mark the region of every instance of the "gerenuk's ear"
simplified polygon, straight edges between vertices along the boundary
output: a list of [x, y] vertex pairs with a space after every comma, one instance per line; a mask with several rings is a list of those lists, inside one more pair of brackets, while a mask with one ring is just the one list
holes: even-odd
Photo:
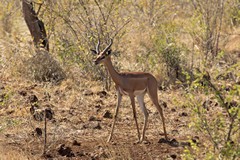
[[91, 52], [96, 55], [99, 54], [95, 51], [97, 50], [91, 49]]
[[113, 52], [112, 51], [110, 48], [107, 52], [107, 55], [109, 55]]

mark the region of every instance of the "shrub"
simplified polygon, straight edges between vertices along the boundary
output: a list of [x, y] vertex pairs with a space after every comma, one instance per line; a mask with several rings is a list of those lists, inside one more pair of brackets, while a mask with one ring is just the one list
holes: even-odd
[[[193, 111], [193, 119], [191, 124], [194, 128], [202, 133], [206, 137], [206, 141], [202, 142], [202, 145], [207, 148], [206, 152], [205, 159], [213, 159], [213, 157], [222, 157], [222, 159], [236, 159], [240, 155], [239, 151], [240, 147], [238, 143], [239, 138], [239, 126], [240, 114], [239, 110], [240, 106], [239, 102], [240, 90], [240, 84], [233, 82], [230, 90], [223, 82], [219, 87], [216, 82], [217, 81], [212, 75], [207, 72], [202, 72], [201, 73], [199, 69], [196, 73], [196, 80], [193, 82], [187, 95], [189, 100], [189, 105]], [[186, 148], [184, 154], [185, 159], [188, 159], [190, 157], [197, 158], [199, 153], [198, 152], [199, 148], [200, 147], [196, 146], [198, 149], [190, 149]], [[239, 70], [239, 66], [234, 65], [229, 68], [230, 71], [232, 67]], [[194, 95], [198, 94], [198, 96]]]
[[41, 49], [37, 50], [34, 56], [29, 59], [26, 63], [26, 67], [27, 75], [31, 77], [34, 80], [42, 82], [50, 82], [57, 83], [64, 79], [65, 78], [65, 74], [59, 63], [46, 51], [44, 49]]

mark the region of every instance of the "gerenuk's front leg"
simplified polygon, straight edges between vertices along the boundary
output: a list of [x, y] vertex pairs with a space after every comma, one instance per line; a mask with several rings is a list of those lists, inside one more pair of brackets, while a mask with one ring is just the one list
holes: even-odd
[[122, 96], [120, 92], [118, 90], [117, 92], [117, 103], [115, 111], [115, 113], [112, 125], [111, 132], [107, 141], [108, 142], [110, 142], [111, 141], [114, 130], [115, 124], [117, 117], [117, 113], [118, 115], [119, 108], [122, 98]]
[[138, 140], [140, 143], [140, 134], [137, 120], [136, 113], [135, 104], [135, 100], [133, 95], [130, 95], [131, 103], [133, 111], [133, 117], [135, 121], [137, 129], [138, 136]]

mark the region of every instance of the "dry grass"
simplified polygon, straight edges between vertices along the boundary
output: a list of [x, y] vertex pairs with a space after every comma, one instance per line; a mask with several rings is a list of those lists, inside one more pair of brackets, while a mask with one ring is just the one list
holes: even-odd
[[[25, 155], [27, 154], [21, 151], [18, 151], [18, 147], [17, 150], [15, 147], [15, 150], [12, 146], [12, 148], [10, 147], [6, 147], [0, 146], [1, 152], [0, 154], [1, 160], [24, 160], [29, 159], [29, 157]], [[32, 156], [31, 159], [33, 158], [34, 159]]]
[[[38, 127], [43, 128], [43, 122], [35, 122], [29, 110], [31, 106], [28, 96], [35, 95], [39, 98], [37, 103], [42, 109], [46, 105], [51, 103], [54, 113], [54, 120], [48, 122], [48, 141], [47, 154], [53, 158], [60, 159], [68, 159], [68, 157], [59, 155], [59, 146], [64, 145], [70, 148], [74, 154], [76, 159], [145, 159], [149, 160], [156, 159], [172, 159], [171, 157], [177, 156], [180, 160], [185, 148], [182, 146], [175, 147], [164, 143], [157, 143], [162, 136], [162, 123], [156, 109], [147, 95], [145, 98], [146, 105], [150, 115], [148, 127], [146, 134], [149, 143], [137, 144], [133, 144], [137, 140], [136, 129], [132, 114], [129, 97], [124, 97], [121, 106], [112, 143], [105, 143], [110, 131], [112, 119], [102, 117], [107, 110], [113, 115], [116, 103], [116, 97], [113, 85], [106, 95], [102, 94], [103, 90], [103, 82], [91, 80], [87, 73], [83, 72], [79, 65], [72, 63], [63, 62], [58, 53], [57, 35], [62, 36], [66, 34], [71, 38], [71, 34], [68, 34], [64, 25], [56, 29], [57, 34], [52, 36], [50, 40], [55, 45], [50, 45], [51, 49], [51, 55], [42, 54], [38, 56], [34, 56], [35, 52], [32, 46], [32, 40], [22, 17], [16, 13], [14, 19], [12, 19], [11, 33], [5, 33], [0, 35], [0, 96], [4, 95], [0, 105], [0, 159], [41, 159], [43, 144], [43, 136], [37, 137], [35, 130]], [[152, 35], [157, 36], [156, 28], [143, 19], [139, 20], [135, 17], [126, 28], [126, 34], [122, 38], [119, 44], [115, 45], [116, 49], [121, 52], [121, 56], [112, 58], [117, 64], [121, 71], [151, 71], [161, 83], [168, 79], [165, 64], [158, 64], [156, 68], [149, 68], [149, 60], [146, 58], [141, 61], [135, 57], [156, 53], [150, 49], [154, 47]], [[158, 92], [159, 98], [167, 103], [167, 108], [164, 108], [167, 130], [171, 139], [175, 138], [178, 142], [187, 142], [196, 136], [199, 137], [199, 146], [198, 159], [204, 159], [207, 153], [206, 146], [211, 146], [208, 135], [198, 130], [194, 127], [196, 116], [192, 108], [188, 107], [189, 99], [185, 96], [189, 92], [178, 86], [168, 87], [167, 89]], [[228, 36], [226, 42], [222, 43], [226, 50], [226, 56], [229, 56], [231, 60], [239, 61], [239, 47], [240, 41], [239, 36]], [[35, 81], [37, 79], [43, 80], [45, 78], [37, 75], [49, 75], [48, 63], [52, 68], [50, 73], [60, 73], [60, 80], [64, 69], [66, 78], [58, 84]], [[190, 46], [190, 51], [192, 42], [188, 34], [179, 35], [177, 40]], [[193, 92], [196, 102], [200, 103], [210, 96]], [[142, 126], [144, 121], [142, 111], [137, 107], [138, 122]], [[208, 112], [209, 119], [216, 117], [215, 113], [219, 110], [219, 106], [215, 107]], [[202, 66], [200, 55], [197, 50], [194, 56], [196, 65]], [[209, 70], [214, 74], [213, 77], [221, 72], [226, 71], [227, 65], [225, 69], [220, 68]], [[182, 23], [186, 20], [182, 20], [177, 19], [178, 23]], [[228, 83], [227, 81], [222, 81], [220, 85]], [[192, 59], [189, 54], [186, 60]], [[99, 124], [101, 128], [96, 127], [95, 124]], [[29, 72], [33, 79], [29, 78]], [[232, 57], [228, 52], [234, 54]]]
[[[77, 77], [73, 76], [75, 78], [68, 78], [58, 85], [54, 85], [45, 83], [34, 83], [23, 78], [14, 79], [1, 77], [0, 86], [4, 86], [0, 93], [10, 93], [8, 98], [0, 108], [0, 113], [1, 117], [6, 117], [1, 119], [1, 126], [0, 147], [7, 146], [3, 150], [1, 157], [8, 159], [14, 159], [18, 158], [25, 159], [40, 159], [43, 147], [43, 137], [36, 137], [35, 128], [38, 127], [43, 128], [43, 123], [39, 122], [35, 122], [29, 112], [30, 104], [28, 98], [31, 95], [36, 95], [40, 101], [38, 103], [41, 108], [46, 104], [53, 104], [54, 120], [48, 123], [48, 144], [47, 153], [51, 156], [57, 158], [64, 158], [58, 154], [59, 145], [65, 145], [71, 148], [74, 154], [82, 159], [88, 159], [92, 158], [107, 159], [163, 159], [168, 158], [172, 155], [177, 155], [178, 160], [183, 152], [184, 147], [173, 147], [166, 144], [158, 143], [158, 141], [162, 136], [162, 123], [156, 109], [147, 95], [145, 99], [146, 105], [150, 114], [148, 127], [146, 135], [150, 143], [144, 144], [133, 144], [137, 139], [135, 126], [132, 115], [132, 111], [128, 97], [124, 97], [120, 110], [113, 139], [113, 143], [105, 143], [110, 131], [110, 126], [112, 119], [104, 118], [103, 115], [108, 109], [113, 115], [116, 103], [116, 98], [114, 88], [104, 96], [101, 95], [102, 89], [102, 83], [89, 81], [82, 79], [77, 81]], [[186, 106], [187, 99], [184, 90], [179, 89], [173, 90], [159, 91], [159, 99], [165, 101], [168, 106], [164, 110], [169, 137], [174, 138], [181, 142], [186, 142], [196, 136], [198, 136], [201, 143], [200, 148], [203, 152], [197, 156], [204, 158], [205, 146], [209, 145], [207, 139], [209, 138], [191, 126], [196, 118], [190, 108]], [[138, 106], [137, 109], [139, 125], [143, 126], [143, 116]], [[219, 109], [216, 107], [208, 111], [212, 118]], [[198, 95], [195, 102], [205, 100], [205, 95]], [[90, 126], [99, 123], [102, 129], [95, 129]], [[21, 91], [26, 91], [26, 96], [20, 95]], [[81, 144], [79, 145], [73, 145], [74, 140]], [[90, 117], [95, 117], [96, 120], [90, 121]], [[46, 95], [50, 95], [50, 100], [46, 99]]]
[[[34, 131], [35, 127], [42, 127], [43, 124], [34, 122], [29, 112], [30, 105], [28, 101], [28, 96], [35, 94], [39, 99], [39, 103], [40, 107], [47, 103], [51, 103], [54, 107], [53, 109], [55, 113], [55, 123], [51, 122], [49, 124], [48, 131], [49, 135], [48, 144], [49, 144], [48, 151], [54, 156], [58, 156], [57, 149], [61, 143], [69, 146], [73, 149], [74, 153], [79, 152], [84, 152], [86, 157], [100, 157], [104, 159], [115, 159], [122, 158], [127, 159], [140, 156], [150, 159], [157, 156], [156, 154], [157, 150], [162, 149], [157, 143], [160, 132], [161, 134], [162, 127], [159, 115], [155, 115], [156, 111], [148, 97], [146, 97], [146, 104], [150, 112], [149, 125], [147, 132], [147, 136], [152, 144], [148, 147], [145, 145], [136, 145], [132, 144], [137, 140], [135, 125], [132, 116], [132, 111], [130, 105], [129, 98], [125, 97], [123, 100], [118, 119], [114, 136], [114, 141], [117, 144], [107, 144], [106, 140], [110, 130], [110, 126], [112, 119], [103, 118], [103, 115], [107, 109], [113, 114], [116, 102], [114, 92], [108, 92], [106, 97], [100, 98], [101, 84], [97, 83], [82, 82], [82, 85], [78, 86], [69, 79], [64, 81], [58, 86], [47, 85], [43, 86], [39, 85], [28, 90], [26, 90], [35, 84], [23, 83], [19, 86], [14, 83], [6, 83], [6, 81], [2, 81], [5, 88], [12, 91], [12, 97], [9, 99], [15, 99], [15, 101], [6, 101], [5, 108], [1, 108], [1, 116], [9, 118], [2, 119], [1, 124], [2, 128], [0, 141], [2, 145], [6, 145], [10, 147], [12, 151], [3, 155], [3, 157], [9, 158], [22, 157], [22, 159], [27, 158], [29, 153], [33, 153], [30, 157], [40, 157], [42, 150], [42, 145], [43, 139], [31, 135]], [[93, 123], [89, 119], [91, 116], [96, 117], [100, 122], [102, 129], [98, 130], [90, 128], [82, 129], [82, 126], [89, 123]], [[174, 123], [171, 117], [167, 122], [168, 130], [171, 131]], [[138, 107], [139, 122], [142, 127], [143, 121], [143, 115]], [[80, 148], [72, 145], [73, 139], [81, 143]], [[51, 96], [51, 101], [45, 101], [45, 93], [48, 92]], [[19, 91], [23, 91], [28, 92], [26, 97], [19, 95]], [[83, 95], [89, 91], [92, 92], [92, 95]], [[162, 100], [169, 96], [162, 94], [164, 97], [160, 96]], [[166, 156], [168, 153], [166, 149], [166, 152], [160, 156]], [[170, 111], [171, 107], [166, 110], [166, 114]], [[15, 110], [12, 112], [8, 112], [8, 109]], [[7, 107], [16, 105], [16, 108]], [[162, 147], [168, 148], [168, 145]], [[12, 82], [10, 78], [8, 82]], [[100, 106], [100, 108], [96, 108], [96, 106]], [[9, 120], [13, 121], [9, 124]], [[174, 152], [176, 148], [172, 148]], [[84, 86], [87, 85], [88, 89]]]

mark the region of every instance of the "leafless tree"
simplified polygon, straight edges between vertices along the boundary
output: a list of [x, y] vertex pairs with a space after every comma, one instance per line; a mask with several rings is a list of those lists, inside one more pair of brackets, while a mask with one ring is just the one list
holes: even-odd
[[192, 3], [195, 10], [201, 18], [200, 21], [202, 28], [203, 34], [204, 35], [200, 36], [200, 41], [202, 49], [205, 54], [205, 59], [207, 60], [211, 60], [215, 57], [217, 56], [219, 49], [219, 43], [220, 33], [222, 29], [222, 24], [223, 16], [224, 12], [225, 0], [202, 0], [204, 1], [196, 0], [192, 0]]

